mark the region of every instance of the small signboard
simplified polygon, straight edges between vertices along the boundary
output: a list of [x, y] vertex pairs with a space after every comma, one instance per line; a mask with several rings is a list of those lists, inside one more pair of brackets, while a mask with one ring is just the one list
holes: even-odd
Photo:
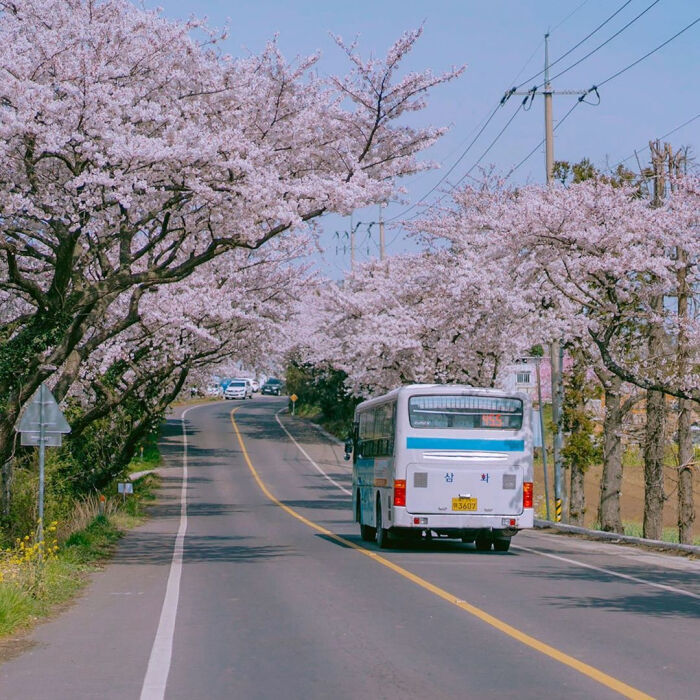
[[[21, 440], [20, 444], [23, 446], [40, 446], [40, 432], [20, 432]], [[47, 432], [44, 434], [43, 445], [46, 447], [57, 447], [62, 445], [62, 433], [55, 433]]]
[[133, 494], [133, 482], [118, 482], [118, 493], [123, 494]]
[[296, 402], [298, 399], [297, 395], [296, 394], [292, 394], [290, 397], [290, 398], [292, 402]]

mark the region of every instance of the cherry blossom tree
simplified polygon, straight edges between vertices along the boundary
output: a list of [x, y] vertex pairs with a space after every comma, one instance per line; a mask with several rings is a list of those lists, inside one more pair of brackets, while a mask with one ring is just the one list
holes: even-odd
[[539, 340], [542, 329], [532, 322], [533, 309], [503, 286], [488, 265], [477, 266], [453, 250], [435, 250], [425, 253], [392, 257], [384, 262], [367, 264], [345, 279], [341, 290], [329, 284], [315, 291], [313, 301], [305, 300], [303, 306], [314, 311], [301, 314], [295, 339], [303, 357], [314, 363], [327, 363], [347, 373], [350, 389], [358, 395], [380, 393], [407, 382], [459, 382], [483, 386], [495, 386], [506, 366]]
[[421, 32], [404, 34], [383, 60], [362, 61], [355, 48], [338, 40], [353, 64], [347, 78], [320, 79], [313, 71], [318, 55], [288, 64], [273, 41], [261, 54], [238, 60], [221, 53], [221, 37], [195, 20], [181, 25], [121, 0], [9, 0], [0, 4], [0, 98], [4, 115], [0, 125], [0, 298], [13, 300], [1, 311], [0, 384], [0, 462], [7, 463], [13, 426], [22, 406], [42, 381], [52, 376], [59, 400], [66, 395], [89, 355], [140, 321], [142, 306], [158, 285], [179, 283], [230, 249], [256, 250], [329, 211], [344, 213], [391, 196], [397, 178], [422, 168], [415, 156], [438, 137], [442, 131], [397, 125], [401, 115], [423, 107], [426, 90], [459, 74], [457, 69], [436, 77], [429, 71], [395, 79], [399, 64]]
[[281, 325], [285, 322], [297, 293], [295, 288], [303, 283], [304, 268], [291, 263], [305, 241], [288, 239], [271, 242], [264, 252], [230, 251], [195, 272], [183, 282], [153, 288], [148, 294], [148, 303], [142, 302], [138, 322], [103, 344], [82, 363], [78, 380], [71, 389], [72, 432], [68, 439], [68, 447], [82, 443], [84, 434], [105, 420], [112, 427], [114, 448], [87, 483], [100, 488], [127, 465], [141, 441], [160, 424], [166, 409], [192, 375], [232, 358], [253, 367], [278, 344]]
[[[683, 268], [690, 289], [697, 285], [700, 236], [698, 225], [698, 182], [693, 177], [679, 181], [671, 196], [661, 207], [653, 208], [639, 197], [636, 189], [594, 179], [565, 188], [532, 186], [514, 189], [499, 187], [468, 187], [454, 194], [454, 206], [425, 217], [415, 228], [488, 261], [499, 260], [502, 266], [502, 279], [508, 279], [513, 289], [536, 308], [549, 310], [560, 322], [560, 332], [549, 337], [563, 337], [595, 353], [595, 363], [621, 379], [641, 387], [700, 401], [700, 318], [679, 314], [671, 303], [659, 307], [655, 300], [676, 295], [679, 266]], [[662, 326], [667, 340], [653, 353], [649, 353], [648, 328]], [[664, 492], [657, 489], [646, 498], [645, 523], [650, 512], [661, 512]], [[659, 463], [651, 471], [648, 462], [646, 484], [659, 484]], [[682, 337], [687, 357], [679, 371], [676, 346]], [[661, 522], [655, 514], [648, 522]]]

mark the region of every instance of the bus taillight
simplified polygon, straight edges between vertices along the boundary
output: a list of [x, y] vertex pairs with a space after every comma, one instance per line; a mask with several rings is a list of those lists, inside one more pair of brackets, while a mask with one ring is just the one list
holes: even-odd
[[394, 481], [394, 491], [393, 506], [406, 506], [406, 480], [398, 480], [398, 479]]
[[533, 482], [523, 482], [523, 508], [533, 508]]

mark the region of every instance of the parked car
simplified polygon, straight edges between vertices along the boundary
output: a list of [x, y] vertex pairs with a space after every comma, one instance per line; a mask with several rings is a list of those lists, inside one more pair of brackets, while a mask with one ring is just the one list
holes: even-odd
[[274, 378], [269, 378], [263, 385], [261, 389], [262, 394], [273, 395], [280, 396], [284, 388], [282, 380]]
[[257, 392], [260, 390], [260, 386], [257, 380], [253, 378], [245, 377], [245, 381], [249, 382], [251, 386], [253, 392]]
[[219, 384], [209, 384], [206, 389], [206, 395], [212, 397], [219, 397], [223, 395], [223, 387]]
[[251, 398], [254, 392], [251, 379], [243, 377], [237, 377], [232, 381], [241, 381], [245, 382], [246, 386], [247, 392], [246, 398]]
[[239, 380], [237, 379], [230, 382], [224, 391], [224, 399], [241, 399], [252, 398], [252, 390], [249, 383], [244, 380]]

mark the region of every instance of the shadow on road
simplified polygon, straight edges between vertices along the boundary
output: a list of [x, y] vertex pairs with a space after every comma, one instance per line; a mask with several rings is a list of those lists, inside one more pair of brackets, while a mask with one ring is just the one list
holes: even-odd
[[617, 612], [636, 613], [658, 617], [675, 617], [700, 618], [700, 605], [698, 601], [669, 591], [649, 591], [649, 593], [611, 597], [550, 596], [543, 598], [549, 605], [560, 608], [576, 609], [589, 608], [600, 610], [608, 610]]
[[[478, 556], [516, 557], [521, 556], [514, 552], [502, 553], [476, 551], [473, 544], [465, 544], [455, 539], [409, 540], [395, 540], [387, 550], [380, 550], [374, 542], [365, 542], [355, 533], [347, 534], [337, 533], [339, 537], [370, 551], [386, 554], [394, 553], [407, 554], [427, 553]], [[315, 536], [335, 544], [346, 549], [347, 545], [329, 536], [322, 534], [316, 534]]]
[[[615, 572], [665, 586], [671, 586], [682, 589], [692, 590], [698, 584], [698, 575], [693, 571], [671, 571], [667, 569], [657, 571], [644, 566], [623, 566], [616, 564], [614, 568]], [[600, 571], [572, 566], [566, 569], [554, 569], [550, 567], [541, 568], [536, 570], [518, 571], [518, 574], [532, 578], [542, 578], [552, 581], [564, 581], [604, 583], [620, 582], [619, 577]], [[664, 596], [683, 598], [698, 609], [696, 614], [700, 614], [700, 600], [676, 594], [672, 591], [663, 591]], [[636, 586], [645, 586], [641, 583], [629, 582]], [[647, 590], [652, 594], [652, 590], [650, 586]]]
[[[274, 559], [285, 556], [297, 556], [296, 552], [290, 547], [279, 545], [248, 545], [241, 543], [250, 538], [242, 536], [203, 536], [186, 536], [184, 548], [184, 563], [204, 562], [245, 563]], [[134, 532], [123, 541], [113, 562], [120, 565], [145, 564], [171, 565], [175, 536], [152, 533]]]

